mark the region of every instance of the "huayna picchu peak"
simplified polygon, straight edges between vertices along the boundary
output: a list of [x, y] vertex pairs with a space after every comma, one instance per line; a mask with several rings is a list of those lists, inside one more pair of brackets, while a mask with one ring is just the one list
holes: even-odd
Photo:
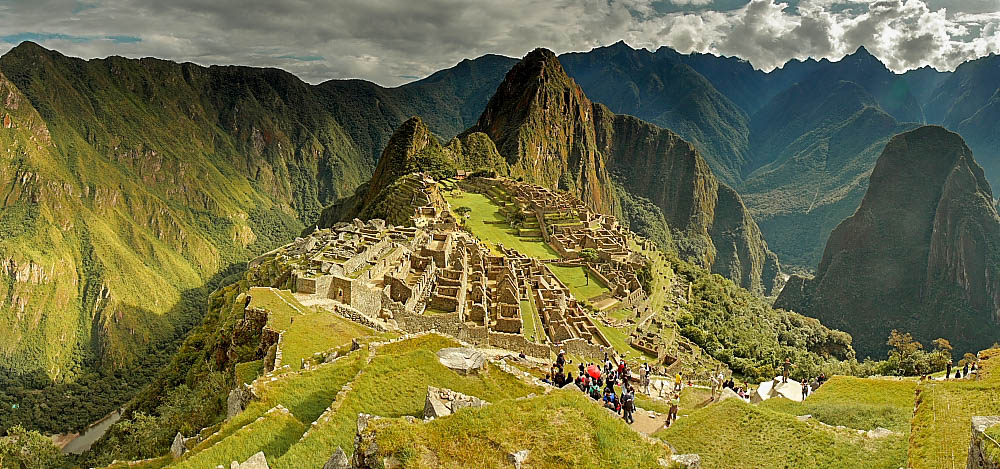
[[990, 186], [967, 145], [959, 135], [937, 126], [926, 126], [892, 137], [872, 172], [868, 190], [858, 209], [832, 232], [814, 278], [792, 277], [775, 304], [821, 319], [824, 323], [852, 333], [858, 352], [879, 357], [888, 347], [884, 340], [892, 329], [911, 331], [918, 340], [928, 342], [938, 337], [947, 337], [953, 345], [963, 350], [988, 347], [998, 338], [1000, 309], [1000, 223]]
[[149, 5], [121, 2], [23, 2], [3, 8], [0, 60], [0, 468], [106, 469], [643, 468], [795, 467], [897, 469], [1000, 469], [1000, 204], [990, 189], [1000, 178], [1000, 71], [993, 10], [982, 2], [854, 2], [700, 1], [531, 4], [351, 2], [331, 5], [275, 0], [262, 9], [228, 2]]

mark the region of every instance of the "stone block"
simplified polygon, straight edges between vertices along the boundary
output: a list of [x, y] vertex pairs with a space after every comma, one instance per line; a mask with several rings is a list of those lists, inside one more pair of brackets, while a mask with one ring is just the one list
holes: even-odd
[[462, 375], [476, 374], [485, 367], [486, 359], [484, 354], [472, 348], [445, 348], [438, 351], [437, 355], [440, 363], [445, 366]]

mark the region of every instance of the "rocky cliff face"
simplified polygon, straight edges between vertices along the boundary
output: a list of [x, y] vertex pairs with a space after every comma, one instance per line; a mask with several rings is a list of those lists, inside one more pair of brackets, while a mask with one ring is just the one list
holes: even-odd
[[780, 271], [777, 258], [768, 248], [759, 229], [736, 192], [716, 179], [706, 162], [692, 145], [671, 131], [657, 127], [630, 116], [614, 114], [601, 105], [595, 105], [594, 111], [599, 150], [607, 157], [609, 172], [629, 192], [649, 200], [663, 211], [668, 225], [673, 229], [680, 254], [728, 278], [754, 292], [770, 294]]
[[949, 339], [958, 350], [968, 351], [990, 346], [1000, 328], [1000, 218], [993, 204], [992, 192], [981, 169], [960, 136], [939, 127], [927, 126], [895, 136], [886, 146], [872, 173], [869, 187], [856, 213], [842, 222], [831, 234], [814, 279], [793, 278], [775, 305], [794, 309], [852, 334], [858, 354], [880, 356], [887, 350], [886, 340], [891, 329], [911, 332], [924, 343], [941, 336]]

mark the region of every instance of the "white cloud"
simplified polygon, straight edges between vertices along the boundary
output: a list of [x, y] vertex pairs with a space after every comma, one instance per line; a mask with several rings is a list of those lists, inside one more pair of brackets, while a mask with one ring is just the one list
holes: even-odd
[[[671, 46], [683, 52], [696, 51], [738, 56], [767, 71], [792, 58], [839, 58], [863, 45], [896, 71], [927, 65], [949, 70], [965, 60], [1000, 50], [1000, 16], [996, 0], [755, 0], [735, 9], [732, 0], [669, 0], [675, 6], [664, 14], [655, 0], [510, 0], [505, 2], [452, 0], [340, 0], [332, 3], [301, 0], [101, 0], [82, 2], [69, 0], [0, 1], [0, 37], [21, 38], [25, 33], [44, 34], [42, 44], [68, 54], [91, 58], [115, 54], [133, 57], [150, 56], [207, 64], [239, 64], [282, 67], [313, 83], [332, 78], [361, 77], [391, 86], [488, 52], [518, 57], [538, 46], [561, 52], [586, 50], [623, 39], [634, 47]], [[138, 42], [106, 39], [110, 37], [136, 37]], [[13, 45], [0, 43], [0, 51]]]

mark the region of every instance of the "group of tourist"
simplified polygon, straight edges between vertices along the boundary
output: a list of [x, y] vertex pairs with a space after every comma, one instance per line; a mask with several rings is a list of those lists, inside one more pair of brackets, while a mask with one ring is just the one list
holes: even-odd
[[[631, 371], [623, 359], [614, 360], [606, 354], [602, 364], [579, 362], [578, 367], [579, 372], [576, 376], [573, 371], [565, 371], [567, 362], [564, 350], [560, 350], [556, 360], [542, 381], [560, 388], [573, 384], [580, 390], [606, 408], [621, 416], [629, 424], [634, 422], [633, 414], [636, 410], [635, 401], [636, 392], [630, 379]], [[680, 388], [678, 387], [669, 399], [670, 407], [668, 414], [667, 426], [676, 420], [680, 399]], [[640, 371], [640, 383], [648, 395], [653, 368], [647, 363], [642, 363]], [[616, 390], [617, 385], [620, 389], [620, 395]]]
[[[954, 370], [954, 374], [952, 374], [953, 366], [952, 360], [949, 360], [946, 365], [946, 371], [944, 379], [951, 379], [949, 378], [959, 379], [964, 378], [971, 379], [971, 375], [975, 375], [978, 379], [979, 371], [978, 363], [976, 361], [966, 360], [962, 368]], [[927, 378], [926, 374], [923, 379]]]

